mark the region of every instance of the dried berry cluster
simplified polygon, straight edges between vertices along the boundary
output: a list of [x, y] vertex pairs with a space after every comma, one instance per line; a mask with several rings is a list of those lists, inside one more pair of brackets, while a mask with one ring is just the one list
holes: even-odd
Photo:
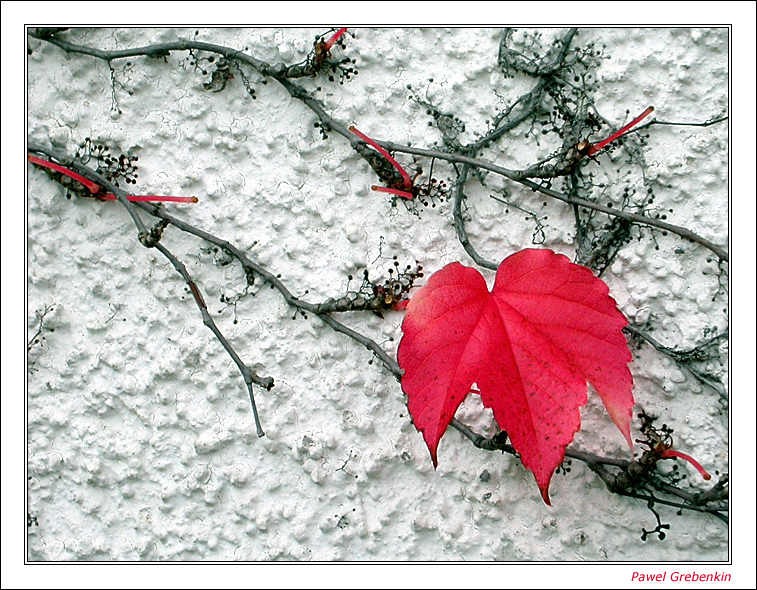
[[320, 130], [321, 135], [324, 140], [328, 139], [328, 133], [332, 130], [330, 126], [317, 121], [312, 125], [316, 128]]
[[[393, 264], [395, 268], [388, 270], [390, 277], [381, 284], [377, 283], [371, 283], [374, 298], [381, 300], [386, 308], [393, 308], [402, 301], [404, 296], [408, 293], [413, 286], [416, 279], [423, 277], [423, 267], [416, 262], [416, 266], [414, 270], [411, 265], [407, 265], [403, 271], [399, 271], [399, 265], [395, 255]], [[364, 275], [367, 282], [367, 269]], [[395, 269], [398, 273], [394, 276]]]
[[435, 208], [437, 200], [442, 202], [448, 199], [449, 195], [449, 187], [446, 181], [431, 177], [427, 183], [413, 186], [417, 195], [417, 199], [423, 206]]
[[344, 41], [346, 29], [341, 29], [332, 37], [327, 42], [324, 35], [319, 35], [316, 39], [313, 48], [306, 61], [315, 73], [322, 72], [327, 74], [330, 82], [334, 82], [338, 76], [340, 85], [343, 85], [345, 80], [349, 80], [352, 77], [358, 75], [358, 70], [354, 66], [357, 60], [344, 57], [338, 60], [333, 60], [331, 52], [333, 47], [337, 46], [343, 50], [347, 49]]
[[[413, 93], [413, 87], [409, 84], [405, 87], [411, 92], [409, 96], [412, 101], [425, 108], [426, 115], [431, 116], [434, 121], [428, 121], [428, 126], [437, 128], [441, 133], [444, 146], [449, 150], [453, 152], [460, 150], [463, 146], [459, 138], [461, 134], [465, 132], [466, 128], [465, 123], [458, 117], [451, 113], [444, 113], [438, 108], [427, 98], [421, 98], [420, 95]], [[429, 84], [435, 82], [433, 78], [428, 79]], [[438, 143], [434, 141], [434, 146], [438, 148]]]
[[340, 60], [335, 62], [329, 61], [325, 62], [325, 66], [322, 66], [322, 70], [328, 73], [328, 79], [331, 83], [335, 81], [337, 76], [338, 78], [340, 86], [344, 84], [345, 80], [349, 80], [352, 76], [356, 76], [360, 73], [354, 66], [356, 59], [350, 59], [345, 57]]
[[190, 49], [189, 54], [186, 60], [188, 65], [203, 76], [210, 75], [210, 79], [203, 83], [203, 89], [217, 93], [223, 91], [227, 87], [228, 83], [236, 77], [232, 70], [233, 68], [241, 79], [245, 87], [246, 92], [250, 95], [252, 99], [257, 99], [256, 91], [249, 79], [245, 74], [239, 62], [225, 57], [212, 55], [205, 57], [199, 56], [194, 50]]
[[116, 156], [111, 153], [110, 149], [107, 145], [94, 143], [88, 136], [77, 150], [76, 157], [81, 160], [83, 164], [88, 164], [93, 161], [97, 164], [96, 171], [118, 187], [120, 187], [119, 179], [123, 179], [126, 184], [136, 184], [138, 176], [137, 172], [138, 168], [136, 164], [138, 161], [138, 156], [127, 156], [123, 154]]
[[[408, 299], [407, 295], [417, 279], [423, 277], [422, 266], [416, 263], [415, 268], [408, 264], [403, 271], [399, 269], [399, 264], [395, 255], [393, 264], [394, 268], [388, 270], [389, 277], [383, 281], [371, 281], [368, 269], [363, 271], [362, 283], [356, 291], [350, 291], [344, 296], [337, 299], [331, 298], [319, 306], [318, 311], [320, 313], [369, 310], [382, 317], [382, 311], [392, 309], [403, 309], [407, 304]], [[349, 274], [348, 278], [350, 282], [354, 280], [353, 276]]]
[[643, 411], [637, 415], [641, 422], [639, 430], [645, 438], [641, 439], [636, 439], [636, 442], [647, 447], [649, 452], [659, 455], [665, 450], [670, 449], [673, 445], [672, 433], [675, 431], [666, 424], [658, 428], [654, 424], [656, 417], [648, 415]]
[[[207, 90], [211, 90], [214, 92], [220, 92], [224, 90], [230, 80], [234, 79], [234, 76], [231, 71], [231, 62], [223, 58], [220, 58], [215, 64], [215, 66], [211, 73], [211, 80], [203, 84], [203, 87]], [[208, 58], [209, 62], [213, 63], [213, 56]], [[207, 70], [202, 70], [203, 74], [207, 76]]]

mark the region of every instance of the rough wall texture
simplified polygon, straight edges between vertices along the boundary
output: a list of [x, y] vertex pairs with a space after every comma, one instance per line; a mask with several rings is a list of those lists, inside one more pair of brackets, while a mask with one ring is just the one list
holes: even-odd
[[[182, 279], [161, 255], [138, 244], [133, 223], [120, 205], [66, 197], [61, 187], [30, 165], [28, 173], [28, 322], [30, 338], [40, 324], [36, 313], [47, 306], [42, 341], [29, 351], [28, 394], [29, 560], [724, 560], [728, 554], [728, 526], [709, 516], [657, 506], [669, 528], [666, 539], [640, 537], [657, 523], [644, 502], [612, 495], [582, 462], [552, 480], [552, 509], [543, 504], [532, 477], [513, 456], [479, 451], [453, 430], [442, 439], [436, 472], [421, 438], [410, 422], [400, 386], [367, 350], [313, 318], [296, 317], [277, 292], [257, 283], [245, 293], [245, 274], [206, 244], [169, 226], [163, 242], [180, 256], [203, 290], [219, 325], [243, 359], [277, 385], [256, 394], [266, 436], [258, 439], [240, 373], [202, 321]], [[113, 63], [115, 86], [106, 63], [31, 39], [28, 61], [28, 138], [72, 152], [87, 137], [139, 155], [139, 188], [157, 194], [197, 195], [197, 205], [168, 205], [175, 214], [237, 245], [283, 279], [292, 292], [314, 302], [341, 295], [347, 290], [347, 275], [386, 275], [395, 255], [402, 266], [420, 261], [429, 272], [456, 260], [473, 265], [456, 238], [449, 201], [412, 213], [370, 189], [377, 177], [339, 135], [322, 138], [313, 113], [276, 83], [249, 72], [254, 101], [239, 74], [219, 93], [202, 88], [210, 78], [188, 65], [186, 52]], [[486, 131], [489, 119], [529, 87], [527, 78], [503, 78], [496, 64], [501, 31], [474, 29], [358, 29], [346, 43], [360, 75], [342, 84], [306, 79], [335, 117], [377, 138], [427, 147], [442, 136], [413, 94], [464, 121], [463, 143]], [[660, 120], [702, 122], [726, 111], [728, 42], [726, 29], [581, 30], [575, 43], [605, 45], [595, 96], [597, 109], [617, 125], [652, 103]], [[620, 252], [603, 277], [632, 324], [654, 327], [654, 337], [668, 347], [689, 349], [727, 327], [726, 299], [712, 253], [675, 236], [645, 233]], [[637, 169], [627, 183], [639, 191], [655, 184], [655, 211], [721, 245], [727, 244], [727, 126], [652, 128], [645, 149], [645, 179]], [[711, 472], [728, 473], [727, 402], [650, 346], [639, 347], [632, 365], [637, 405], [674, 428], [677, 447], [696, 457]], [[489, 198], [495, 187], [506, 188], [516, 204], [546, 217], [543, 245], [575, 258], [573, 214], [570, 208], [493, 177], [487, 189], [472, 180], [469, 187], [470, 239], [485, 257], [498, 260], [534, 242], [534, 219]], [[73, 31], [67, 37], [80, 44], [112, 49], [189, 38], [240, 48], [269, 63], [300, 61], [310, 49], [317, 30], [120, 29]], [[628, 459], [628, 449], [592, 393], [574, 446], [592, 453]], [[503, 166], [521, 168], [547, 156], [557, 145], [523, 129], [482, 156]], [[346, 316], [344, 321], [395, 354], [403, 314], [389, 311], [383, 320], [369, 313]], [[492, 416], [471, 396], [457, 416], [480, 432], [493, 432]], [[452, 170], [437, 162], [435, 176], [452, 179]], [[725, 369], [715, 362], [707, 369], [725, 383]], [[687, 481], [696, 490], [705, 485], [692, 470]]]

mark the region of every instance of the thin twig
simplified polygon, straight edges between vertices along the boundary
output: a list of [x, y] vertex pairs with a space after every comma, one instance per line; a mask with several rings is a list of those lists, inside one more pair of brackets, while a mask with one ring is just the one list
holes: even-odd
[[264, 434], [259, 418], [252, 385], [255, 384], [269, 390], [274, 386], [274, 380], [270, 377], [261, 378], [256, 374], [244, 363], [219, 329], [209, 313], [203, 297], [196, 284], [189, 274], [184, 264], [165, 247], [161, 243], [157, 243], [154, 247], [165, 256], [184, 279], [189, 287], [195, 301], [202, 314], [203, 322], [213, 333], [236, 364], [247, 386], [252, 408], [258, 436], [263, 438]]
[[[631, 325], [627, 325], [624, 329], [626, 332], [642, 339], [648, 343], [654, 348], [674, 360], [694, 377], [702, 383], [711, 388], [722, 397], [726, 397], [726, 392], [722, 384], [711, 379], [691, 366], [685, 359], [691, 356], [693, 351], [680, 351], [666, 347], [647, 333]], [[721, 333], [695, 348], [703, 348], [716, 341], [727, 337], [727, 332]]]
[[38, 341], [38, 338], [41, 334], [44, 328], [44, 319], [46, 316], [54, 307], [53, 305], [48, 305], [46, 304], [43, 310], [39, 310], [34, 313], [38, 319], [38, 327], [36, 332], [28, 341], [27, 348], [29, 352]]
[[457, 233], [458, 239], [465, 250], [469, 255], [479, 266], [497, 271], [499, 264], [488, 260], [479, 255], [477, 251], [470, 242], [465, 225], [462, 210], [463, 202], [465, 198], [464, 189], [470, 167], [467, 163], [462, 166], [455, 184], [453, 198], [453, 221], [455, 229]]
[[645, 128], [655, 125], [680, 126], [699, 127], [706, 127], [728, 120], [729, 116], [722, 116], [702, 122], [677, 122], [663, 121], [655, 119], [636, 129], [639, 131]]

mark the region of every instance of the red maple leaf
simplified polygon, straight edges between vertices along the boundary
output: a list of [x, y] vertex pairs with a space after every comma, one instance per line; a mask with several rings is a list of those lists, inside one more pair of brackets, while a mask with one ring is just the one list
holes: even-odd
[[402, 327], [403, 337], [398, 350], [398, 363], [404, 371], [402, 386], [414, 424], [422, 433], [436, 467], [438, 443], [461, 403], [476, 384], [484, 405], [491, 408], [498, 425], [507, 432], [525, 467], [533, 472], [545, 503], [550, 504], [548, 490], [551, 476], [564, 459], [565, 449], [580, 428], [580, 407], [587, 403], [587, 380], [595, 388], [614, 422], [632, 447], [630, 428], [633, 404], [633, 381], [628, 367], [631, 357], [622, 329], [628, 323], [609, 294], [609, 288], [587, 268], [570, 262], [568, 258], [548, 250], [525, 249], [507, 258], [500, 264], [491, 293], [479, 271], [454, 262], [435, 273], [410, 301]]

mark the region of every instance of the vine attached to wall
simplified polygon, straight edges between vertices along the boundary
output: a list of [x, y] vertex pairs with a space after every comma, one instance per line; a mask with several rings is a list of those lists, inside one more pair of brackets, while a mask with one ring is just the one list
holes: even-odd
[[[318, 35], [306, 60], [291, 65], [266, 63], [246, 51], [187, 38], [131, 49], [107, 50], [75, 44], [75, 30], [30, 28], [29, 37], [108, 64], [114, 109], [118, 109], [121, 73], [141, 67], [162, 70], [190, 65], [204, 80], [202, 88], [217, 95], [242, 89], [257, 100], [254, 78], [277, 83], [316, 115], [323, 140], [341, 137], [367, 162], [382, 184], [370, 187], [417, 216], [418, 209], [451, 199], [454, 227], [461, 245], [479, 267], [500, 271], [491, 294], [477, 271], [456, 263], [433, 274], [419, 291], [414, 290], [424, 275], [422, 264], [401, 266], [396, 259], [387, 279], [371, 280], [366, 270], [359, 288], [313, 303], [293, 295], [280, 276], [210, 229], [195, 227], [167, 210], [161, 202], [195, 203], [194, 196], [131, 195], [120, 184], [137, 184], [137, 157], [87, 138], [77, 147], [28, 142], [28, 160], [76, 197], [118, 200], [135, 222], [139, 243], [162, 253], [186, 283], [203, 320], [235, 363], [247, 388], [259, 436], [265, 436], [254, 393], [275, 387], [274, 377], [258, 375], [239, 355], [212, 318], [202, 292], [181, 260], [160, 241], [164, 232], [177, 230], [197, 237], [243, 268], [249, 288], [258, 281], [278, 291], [297, 317], [312, 315], [371, 351], [402, 384], [414, 424], [423, 432], [435, 464], [437, 443], [449, 425], [479, 449], [516, 454], [533, 473], [546, 503], [550, 478], [566, 459], [581, 461], [599, 476], [610, 492], [645, 501], [657, 520], [657, 527], [641, 535], [665, 537], [665, 529], [655, 504], [709, 514], [728, 522], [728, 469], [707, 492], [693, 493], [680, 485], [683, 477], [676, 468], [666, 473], [657, 469], [660, 461], [683, 459], [708, 480], [711, 475], [691, 457], [675, 447], [672, 430], [642, 411], [639, 444], [645, 449], [637, 459], [621, 459], [592, 455], [569, 446], [580, 425], [578, 407], [586, 403], [586, 381], [591, 382], [630, 446], [633, 402], [629, 347], [650, 345], [689, 371], [703, 385], [717, 392], [724, 407], [728, 404], [723, 383], [698, 365], [717, 358], [728, 332], [717, 332], [689, 350], [664, 347], [650, 333], [649, 326], [629, 325], [600, 278], [621, 250], [633, 242], [671, 234], [696, 245], [716, 268], [720, 286], [727, 280], [728, 251], [718, 244], [668, 220], [669, 212], [655, 208], [655, 182], [648, 182], [641, 194], [628, 185], [621, 193], [620, 168], [635, 166], [643, 172], [645, 139], [655, 126], [687, 124], [650, 119], [652, 106], [599, 141], [590, 141], [591, 135], [613, 125], [600, 114], [592, 97], [598, 86], [593, 74], [604, 56], [602, 48], [575, 45], [577, 30], [572, 28], [546, 48], [538, 33], [517, 37], [512, 29], [503, 30], [496, 63], [503, 76], [531, 80], [530, 89], [491, 117], [488, 130], [469, 143], [463, 143], [464, 121], [408, 88], [409, 98], [424, 108], [442, 137], [442, 145], [415, 147], [372, 138], [340, 119], [318, 97], [319, 87], [311, 91], [294, 80], [315, 77], [319, 83], [346, 83], [359, 72], [349, 50], [360, 34], [342, 27]], [[525, 249], [500, 263], [484, 259], [471, 242], [465, 226], [470, 220], [466, 191], [475, 181], [487, 188], [490, 174], [524, 186], [537, 195], [567, 204], [575, 218], [575, 263], [544, 249]], [[547, 158], [517, 171], [480, 158], [484, 149], [525, 130], [526, 139], [554, 133], [562, 145]], [[407, 309], [397, 362], [378, 343], [335, 319], [334, 312], [372, 313]], [[481, 394], [485, 405], [491, 407], [502, 432], [484, 438], [454, 417], [455, 410], [470, 392]], [[503, 205], [505, 215], [517, 210], [534, 223], [533, 246], [543, 242], [547, 219], [529, 203], [518, 202], [505, 190], [490, 196]], [[452, 179], [434, 178], [434, 165], [445, 162]], [[42, 311], [29, 349], [40, 340], [46, 311]], [[724, 122], [727, 116], [719, 114], [695, 126], [706, 127]], [[413, 155], [415, 168], [398, 163], [397, 154]], [[597, 166], [610, 181], [598, 181]], [[234, 304], [248, 291], [226, 301]]]

